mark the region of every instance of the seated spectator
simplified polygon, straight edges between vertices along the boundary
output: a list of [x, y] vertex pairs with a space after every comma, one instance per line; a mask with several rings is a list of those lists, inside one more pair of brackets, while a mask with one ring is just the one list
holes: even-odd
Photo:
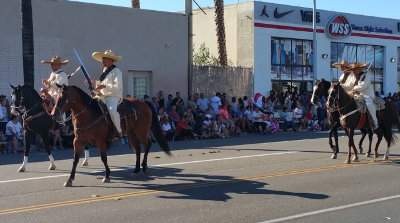
[[68, 121], [65, 126], [62, 127], [61, 132], [63, 147], [66, 148], [71, 148], [73, 147], [73, 143], [74, 135], [72, 121]]
[[17, 152], [18, 144], [18, 140], [22, 140], [22, 127], [18, 120], [18, 117], [15, 115], [11, 115], [11, 120], [7, 123], [6, 128], [6, 135], [8, 146], [8, 153], [15, 153]]
[[293, 112], [294, 114], [294, 120], [295, 124], [298, 124], [298, 126], [303, 128], [305, 127], [304, 122], [304, 111], [300, 103], [297, 103], [297, 104]]
[[201, 138], [205, 138], [204, 139], [211, 137], [212, 131], [212, 124], [213, 126], [212, 116], [210, 114], [206, 114], [202, 123], [202, 125]]
[[177, 112], [177, 108], [174, 104], [171, 108], [171, 111], [169, 113], [169, 118], [173, 121], [176, 126], [177, 124], [180, 120], [181, 119], [179, 113]]
[[161, 126], [163, 133], [169, 142], [173, 140], [175, 135], [175, 131], [172, 124], [171, 123], [167, 116], [163, 116], [160, 121]]
[[265, 133], [267, 128], [266, 129], [267, 125], [264, 118], [265, 118], [263, 113], [262, 113], [258, 107], [255, 107], [253, 112], [252, 114], [252, 118], [254, 126], [257, 132]]
[[197, 137], [194, 133], [192, 128], [190, 126], [187, 120], [187, 117], [185, 116], [183, 116], [183, 118], [179, 120], [176, 126], [176, 139], [178, 140], [182, 140], [188, 138], [193, 139]]
[[200, 93], [200, 98], [198, 98], [196, 103], [198, 107], [202, 112], [206, 112], [208, 110], [209, 106], [209, 100], [206, 98], [205, 98], [203, 93]]
[[57, 127], [59, 128], [56, 128], [52, 130], [50, 130], [51, 135], [52, 133], [53, 139], [53, 144], [52, 142], [53, 149], [58, 148], [59, 150], [63, 150], [64, 149], [63, 142], [61, 134], [61, 127]]
[[285, 107], [284, 107], [282, 112], [281, 117], [283, 120], [283, 130], [286, 131], [290, 128], [294, 131], [296, 131], [296, 130], [293, 119], [294, 119], [294, 115], [292, 111], [289, 110]]

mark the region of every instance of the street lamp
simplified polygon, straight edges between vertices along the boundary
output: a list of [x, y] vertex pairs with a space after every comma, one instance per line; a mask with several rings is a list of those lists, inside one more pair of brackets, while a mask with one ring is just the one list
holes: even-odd
[[313, 79], [315, 82], [317, 70], [317, 47], [316, 30], [316, 0], [313, 0]]

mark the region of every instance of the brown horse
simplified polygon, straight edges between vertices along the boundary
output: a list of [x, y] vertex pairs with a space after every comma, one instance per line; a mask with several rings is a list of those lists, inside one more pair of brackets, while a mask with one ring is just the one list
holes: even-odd
[[[59, 109], [64, 112], [71, 111], [75, 137], [73, 142], [74, 150], [74, 160], [70, 176], [64, 186], [72, 186], [72, 182], [75, 178], [76, 168], [81, 154], [85, 145], [90, 144], [94, 145], [99, 149], [102, 161], [105, 167], [105, 176], [102, 183], [110, 183], [110, 171], [107, 161], [107, 150], [116, 131], [108, 114], [103, 113], [98, 101], [93, 99], [83, 91], [75, 86], [58, 86], [62, 89], [53, 111]], [[135, 148], [137, 158], [136, 163], [135, 173], [140, 172], [140, 163], [141, 143], [145, 148], [145, 153], [142, 165], [144, 173], [147, 169], [147, 158], [151, 145], [151, 131], [160, 145], [161, 149], [169, 155], [170, 153], [168, 144], [161, 131], [160, 125], [158, 121], [157, 116], [146, 103], [139, 101], [129, 101], [123, 100], [122, 107], [121, 123], [127, 134], [129, 143], [131, 147]]]
[[[354, 99], [343, 89], [339, 83], [332, 84], [328, 98], [328, 102], [333, 102], [335, 105], [338, 112], [339, 112], [342, 126], [346, 129], [349, 140], [348, 144], [349, 148], [346, 163], [351, 163], [351, 149], [353, 149], [354, 153], [353, 161], [358, 161], [357, 151], [355, 146], [353, 137], [354, 135], [354, 130], [357, 128], [370, 128], [369, 119], [367, 114], [367, 120], [365, 121], [363, 126], [359, 126], [359, 122], [361, 118], [361, 113], [358, 109], [358, 107]], [[377, 146], [375, 148], [375, 154], [374, 159], [378, 158], [378, 146], [382, 137], [380, 137], [381, 133], [385, 139], [387, 143], [387, 149], [384, 158], [385, 161], [389, 158], [390, 148], [395, 142], [394, 136], [392, 130], [392, 125], [397, 124], [398, 119], [393, 117], [392, 113], [397, 113], [392, 102], [388, 102], [390, 103], [386, 103], [386, 109], [377, 112], [379, 127], [376, 131], [378, 138]]]

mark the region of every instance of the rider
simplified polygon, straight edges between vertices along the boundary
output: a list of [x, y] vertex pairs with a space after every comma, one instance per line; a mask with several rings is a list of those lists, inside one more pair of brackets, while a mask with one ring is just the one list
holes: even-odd
[[122, 100], [123, 96], [123, 78], [121, 70], [114, 65], [114, 63], [119, 61], [123, 58], [117, 55], [110, 50], [107, 50], [103, 52], [94, 52], [92, 55], [93, 59], [101, 63], [103, 67], [103, 72], [100, 77], [98, 81], [95, 82], [95, 90], [96, 97], [103, 101], [106, 104], [112, 121], [117, 130], [120, 137], [122, 136], [122, 133], [120, 121], [120, 116], [117, 110], [117, 107]]
[[360, 95], [365, 102], [366, 105], [373, 122], [373, 125], [372, 129], [375, 130], [379, 127], [376, 115], [376, 106], [374, 102], [375, 96], [374, 90], [369, 77], [365, 71], [365, 70], [368, 66], [368, 64], [364, 64], [356, 63], [357, 64], [352, 64], [349, 69], [355, 76], [357, 81], [356, 84], [352, 90], [353, 95]]
[[347, 70], [350, 68], [350, 64], [347, 62], [343, 60], [341, 62], [332, 64], [332, 66], [333, 66], [339, 69], [343, 72], [340, 77], [339, 80], [339, 82], [345, 91], [349, 93], [355, 85], [356, 79], [354, 75], [350, 70]]
[[[48, 79], [42, 81], [44, 87], [41, 91], [43, 96], [45, 100], [50, 100], [46, 103], [49, 107], [50, 105], [49, 110], [50, 112], [52, 108], [52, 105], [54, 105], [61, 90], [57, 85], [68, 85], [68, 77], [66, 73], [61, 69], [62, 66], [67, 64], [70, 60], [62, 60], [59, 56], [55, 56], [49, 60], [42, 60], [41, 63], [44, 64], [50, 64], [52, 71]], [[56, 119], [61, 121], [64, 122], [65, 120], [65, 114], [62, 113], [58, 111], [56, 113]]]

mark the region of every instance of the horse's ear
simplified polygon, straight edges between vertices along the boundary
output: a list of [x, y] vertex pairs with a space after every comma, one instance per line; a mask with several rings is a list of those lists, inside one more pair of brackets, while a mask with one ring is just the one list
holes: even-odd
[[12, 89], [15, 90], [17, 88], [11, 84], [9, 84]]

